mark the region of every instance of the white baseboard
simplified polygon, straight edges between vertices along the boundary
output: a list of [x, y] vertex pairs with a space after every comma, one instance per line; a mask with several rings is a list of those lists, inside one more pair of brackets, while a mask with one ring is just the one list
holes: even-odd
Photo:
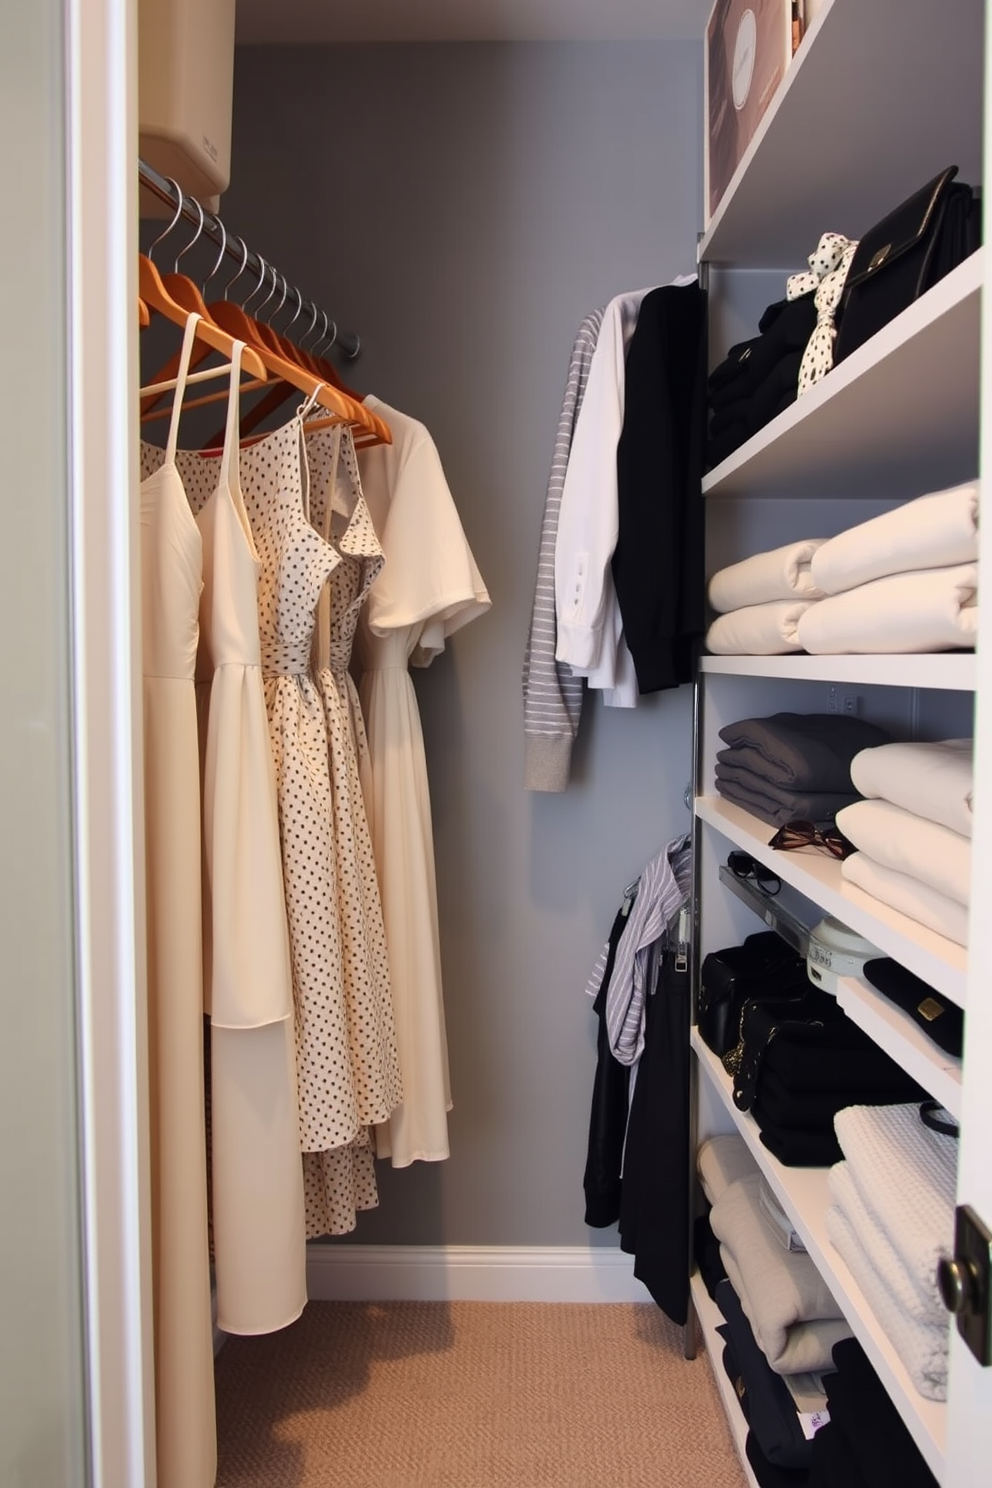
[[307, 1248], [308, 1293], [311, 1300], [344, 1301], [411, 1301], [646, 1302], [651, 1299], [645, 1287], [633, 1277], [633, 1258], [615, 1248], [577, 1247], [374, 1246], [343, 1244], [310, 1244]]

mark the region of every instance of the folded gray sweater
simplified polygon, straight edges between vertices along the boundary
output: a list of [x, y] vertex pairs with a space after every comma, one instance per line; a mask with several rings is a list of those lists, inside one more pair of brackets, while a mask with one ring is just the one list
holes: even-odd
[[861, 749], [891, 742], [891, 736], [886, 730], [863, 719], [842, 714], [799, 714], [783, 712], [763, 718], [744, 719], [724, 726], [718, 735], [735, 752], [730, 762], [782, 787], [792, 791], [841, 792], [853, 790], [850, 772], [851, 760]]
[[811, 820], [817, 823], [833, 823], [836, 812], [860, 799], [856, 792], [818, 792], [789, 790], [746, 769], [726, 762], [727, 757], [737, 755], [735, 750], [720, 751], [715, 768], [716, 786], [718, 793], [767, 823], [777, 826], [798, 818]]

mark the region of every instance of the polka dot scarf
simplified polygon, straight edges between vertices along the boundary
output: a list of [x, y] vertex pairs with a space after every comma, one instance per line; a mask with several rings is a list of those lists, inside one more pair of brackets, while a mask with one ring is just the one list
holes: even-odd
[[849, 268], [858, 244], [838, 233], [828, 232], [822, 235], [815, 251], [808, 257], [809, 271], [791, 275], [787, 282], [787, 298], [791, 300], [814, 291], [814, 301], [817, 311], [817, 321], [806, 347], [798, 376], [798, 396], [802, 394], [820, 380], [833, 366], [833, 347], [836, 331], [834, 316], [841, 297]]

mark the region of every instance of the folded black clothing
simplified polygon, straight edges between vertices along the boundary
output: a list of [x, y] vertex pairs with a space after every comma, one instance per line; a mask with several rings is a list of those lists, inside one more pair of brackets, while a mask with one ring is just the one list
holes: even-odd
[[723, 1361], [748, 1424], [764, 1456], [775, 1466], [797, 1469], [809, 1467], [812, 1445], [804, 1435], [794, 1399], [781, 1375], [773, 1371], [755, 1337], [731, 1283], [727, 1280], [720, 1283], [716, 1290], [715, 1300], [726, 1322], [716, 1330], [726, 1342]]
[[788, 350], [768, 370], [762, 381], [749, 388], [744, 396], [740, 395], [740, 386], [736, 381], [710, 395], [709, 406], [709, 435], [715, 438], [725, 429], [739, 422], [745, 423], [752, 434], [761, 429], [785, 407], [796, 401], [798, 394], [798, 381], [804, 352]]
[[712, 404], [708, 431], [711, 438], [717, 437], [727, 429], [737, 424], [749, 425], [752, 400], [749, 396], [742, 398], [730, 398], [723, 402]]
[[727, 355], [711, 372], [707, 380], [708, 398], [725, 394], [729, 386], [742, 390], [734, 396], [744, 396], [760, 384], [787, 351], [804, 350], [816, 323], [817, 313], [812, 294], [794, 300], [776, 302], [776, 307], [769, 306], [758, 325], [766, 326], [758, 335], [731, 347]]
[[799, 1128], [784, 1128], [776, 1126], [763, 1118], [760, 1109], [760, 1103], [756, 1102], [752, 1112], [759, 1127], [760, 1142], [784, 1165], [791, 1167], [829, 1167], [842, 1160], [843, 1154], [832, 1129], [810, 1131]]
[[733, 425], [717, 437], [708, 441], [706, 447], [704, 464], [707, 472], [713, 469], [732, 454], [751, 437], [752, 431], [748, 422], [741, 422]]
[[[834, 822], [836, 812], [862, 798], [854, 791], [809, 791], [791, 790], [767, 780], [744, 767], [725, 763], [718, 759], [715, 768], [715, 784], [718, 792], [769, 824], [782, 825], [797, 818], [808, 819], [821, 824]], [[720, 751], [725, 755], [734, 751]]]
[[813, 1438], [811, 1460], [808, 1479], [808, 1488], [877, 1488], [873, 1481], [866, 1477], [854, 1454], [835, 1423], [831, 1420], [819, 1429]]
[[693, 1251], [696, 1264], [709, 1296], [715, 1300], [716, 1289], [719, 1283], [727, 1278], [720, 1250], [720, 1243], [712, 1230], [708, 1211], [695, 1219], [693, 1229]]
[[749, 1431], [745, 1440], [745, 1455], [761, 1488], [809, 1488], [809, 1471], [805, 1469], [791, 1469], [779, 1467], [765, 1458], [752, 1432]]
[[[843, 1438], [865, 1481], [872, 1488], [937, 1488], [937, 1482], [912, 1438], [898, 1411], [856, 1339], [848, 1338], [834, 1346], [833, 1356], [836, 1372], [824, 1377], [831, 1423]], [[813, 1462], [817, 1458], [819, 1431], [814, 1439]], [[822, 1484], [843, 1482], [847, 1479], [821, 1480]]]
[[[920, 1098], [920, 1087], [907, 1076], [898, 1084], [884, 1081], [846, 1089], [814, 1090], [789, 1087], [773, 1072], [762, 1072], [755, 1101], [766, 1119], [777, 1127], [814, 1130], [831, 1129], [837, 1112], [851, 1105], [873, 1106], [895, 1104]], [[844, 1053], [839, 1056], [842, 1060], [848, 1056]]]
[[882, 957], [869, 959], [862, 970], [866, 980], [887, 998], [910, 1015], [924, 1032], [944, 1051], [956, 1057], [961, 1057], [963, 1050], [964, 1010], [952, 1003], [942, 994], [891, 958]]
[[851, 760], [861, 749], [891, 742], [891, 735], [883, 728], [860, 718], [842, 714], [806, 714], [783, 712], [764, 717], [742, 719], [724, 726], [718, 736], [738, 753], [729, 762], [746, 768], [780, 786], [795, 790], [842, 791], [853, 789], [850, 773]]

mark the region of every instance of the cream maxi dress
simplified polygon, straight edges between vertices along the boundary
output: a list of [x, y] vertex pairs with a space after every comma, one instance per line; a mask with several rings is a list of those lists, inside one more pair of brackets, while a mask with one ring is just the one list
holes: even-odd
[[140, 488], [141, 546], [146, 926], [151, 1135], [153, 1294], [158, 1481], [162, 1488], [213, 1488], [217, 1460], [209, 1268], [204, 1093], [201, 897], [200, 796], [194, 680], [202, 573], [202, 545], [175, 461], [178, 422], [197, 318], [192, 316], [186, 328], [164, 463], [142, 480]]
[[444, 648], [447, 637], [489, 608], [491, 602], [465, 536], [433, 440], [424, 425], [370, 396], [364, 401], [385, 419], [393, 442], [357, 452], [363, 494], [386, 560], [360, 613], [356, 645], [360, 666], [360, 693], [370, 749], [371, 789], [366, 801], [383, 909], [404, 1092], [403, 1104], [376, 1131], [376, 1152], [397, 1167], [448, 1157], [447, 1114], [451, 1101], [443, 1002], [431, 809], [421, 720], [408, 665], [427, 666]]
[[[211, 1015], [211, 1193], [219, 1326], [228, 1332], [250, 1334], [277, 1330], [297, 1318], [305, 1303], [305, 1239], [293, 1025], [292, 981], [283, 886], [275, 775], [269, 742], [261, 667], [258, 605], [259, 565], [242, 495], [237, 437], [237, 383], [233, 383], [221, 456], [178, 450], [176, 459], [205, 553], [197, 696], [203, 776], [204, 930], [203, 951], [208, 1008]], [[153, 469], [163, 454], [156, 446], [142, 444], [142, 469]]]

